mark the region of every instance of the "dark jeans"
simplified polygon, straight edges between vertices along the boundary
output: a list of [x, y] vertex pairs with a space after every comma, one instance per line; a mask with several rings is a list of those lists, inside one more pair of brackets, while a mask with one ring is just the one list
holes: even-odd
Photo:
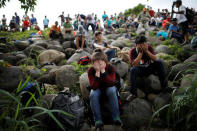
[[116, 50], [114, 49], [107, 49], [105, 52], [106, 56], [107, 54], [108, 60], [109, 61], [116, 56]]
[[87, 27], [87, 31], [89, 31], [88, 27], [89, 28], [90, 25], [94, 34], [95, 30], [95, 25], [91, 23], [88, 23]]
[[132, 67], [130, 71], [130, 80], [132, 85], [131, 86], [130, 92], [135, 95], [137, 96], [136, 78], [138, 77], [142, 77], [146, 76], [146, 77], [155, 72], [157, 72], [159, 78], [161, 83], [161, 85], [164, 89], [167, 85], [167, 83], [165, 79], [166, 74], [164, 66], [162, 61], [160, 60], [155, 61], [154, 63], [152, 63], [146, 67], [142, 66]]
[[179, 43], [183, 43], [184, 41], [184, 36], [181, 34], [174, 32], [173, 31], [171, 37], [177, 39]]
[[51, 39], [60, 39], [58, 38], [62, 39], [63, 37], [61, 33], [57, 33], [56, 31], [52, 30], [52, 31], [49, 35]]

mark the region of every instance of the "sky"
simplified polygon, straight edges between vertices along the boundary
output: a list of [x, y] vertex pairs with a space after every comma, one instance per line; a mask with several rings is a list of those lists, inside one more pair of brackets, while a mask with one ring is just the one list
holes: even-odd
[[[45, 14], [49, 19], [50, 21], [49, 26], [51, 26], [56, 20], [60, 21], [60, 18], [58, 18], [62, 11], [64, 11], [65, 17], [68, 13], [72, 18], [76, 14], [80, 13], [81, 14], [85, 14], [85, 15], [93, 13], [97, 14], [100, 20], [104, 10], [105, 11], [106, 11], [109, 16], [115, 13], [119, 14], [117, 13], [123, 12], [127, 9], [131, 8], [139, 4], [140, 3], [151, 6], [154, 10], [157, 10], [158, 8], [163, 9], [169, 9], [171, 12], [172, 0], [124, 0], [37, 0], [37, 4], [35, 8], [34, 12], [28, 12], [29, 17], [32, 13], [33, 13], [36, 18], [37, 18], [39, 26], [43, 27], [43, 21]], [[2, 15], [5, 14], [7, 19], [7, 24], [9, 23], [8, 22], [14, 14], [14, 12], [18, 12], [17, 13], [21, 18], [24, 14], [24, 10], [21, 9], [18, 0], [10, 0], [4, 8], [0, 8], [0, 19], [2, 19]], [[196, 9], [197, 11], [197, 0], [183, 0], [183, 5], [187, 6], [188, 7], [192, 7]]]

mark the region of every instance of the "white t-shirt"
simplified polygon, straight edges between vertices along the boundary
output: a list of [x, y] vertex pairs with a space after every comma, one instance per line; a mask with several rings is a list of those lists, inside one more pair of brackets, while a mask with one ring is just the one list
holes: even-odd
[[161, 17], [157, 17], [156, 20], [157, 23], [162, 23], [163, 18]]
[[187, 21], [186, 14], [186, 7], [182, 5], [181, 5], [178, 10], [179, 11], [184, 11], [184, 14], [177, 14], [176, 16], [178, 23], [179, 24], [183, 22]]

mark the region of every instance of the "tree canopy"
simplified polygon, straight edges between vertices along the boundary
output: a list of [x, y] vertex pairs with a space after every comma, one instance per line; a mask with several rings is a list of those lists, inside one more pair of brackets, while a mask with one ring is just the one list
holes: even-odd
[[124, 15], [128, 17], [130, 14], [134, 14], [137, 15], [142, 11], [145, 6], [146, 5], [139, 4], [138, 5], [133, 8], [132, 8], [125, 10]]
[[[35, 6], [37, 2], [37, 0], [18, 0], [21, 4], [21, 8], [25, 10], [26, 14], [29, 10], [33, 11]], [[7, 3], [11, 1], [12, 0], [0, 0], [0, 8], [5, 7]]]

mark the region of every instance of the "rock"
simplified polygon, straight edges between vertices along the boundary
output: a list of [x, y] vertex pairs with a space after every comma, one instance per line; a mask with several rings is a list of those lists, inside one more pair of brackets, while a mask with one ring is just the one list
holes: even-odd
[[74, 66], [70, 65], [66, 65], [61, 67], [56, 71], [56, 83], [60, 88], [67, 87], [72, 88], [72, 86], [73, 86], [79, 81], [79, 77], [76, 71]]
[[[172, 67], [171, 72], [169, 78], [169, 80], [173, 81], [175, 79], [175, 80], [180, 80], [182, 76], [188, 74], [192, 73], [192, 71], [187, 71], [191, 69], [196, 69], [196, 63], [184, 62], [186, 63], [180, 63]], [[176, 79], [174, 78], [176, 77]]]
[[139, 128], [139, 127], [148, 125], [149, 122], [152, 116], [152, 110], [151, 106], [146, 100], [137, 98], [132, 101], [128, 103], [130, 104], [128, 104], [123, 106], [123, 116], [122, 120], [125, 126], [126, 130], [130, 130], [134, 128]]
[[114, 64], [115, 69], [116, 67], [116, 71], [122, 79], [124, 77], [127, 75], [129, 68], [128, 64], [125, 62], [124, 62], [117, 58], [112, 58], [110, 62], [113, 66]]
[[129, 57], [130, 47], [128, 51], [128, 49], [124, 49], [129, 47], [124, 47], [121, 51], [117, 53], [117, 57], [124, 62], [129, 63], [130, 59], [129, 61], [130, 58]]
[[70, 63], [78, 62], [79, 59], [84, 56], [88, 56], [91, 57], [91, 54], [88, 53], [84, 51], [80, 51], [82, 52], [77, 52], [74, 54], [68, 59], [67, 64], [72, 64]]
[[131, 46], [130, 41], [130, 40], [126, 38], [121, 37], [111, 43], [112, 46], [115, 46], [121, 48], [126, 47], [130, 47]]
[[75, 52], [76, 50], [72, 48], [67, 48], [67, 50], [66, 48], [64, 52], [66, 56], [66, 59], [69, 59], [74, 53], [75, 55]]
[[157, 96], [156, 94], [151, 93], [150, 95], [149, 93], [147, 97], [149, 101], [153, 103]]
[[152, 45], [161, 45], [162, 43], [162, 41], [157, 37], [156, 36], [154, 37], [149, 36], [147, 39], [148, 43]]
[[90, 91], [86, 88], [90, 86], [89, 80], [88, 77], [88, 73], [83, 73], [80, 77], [79, 79], [81, 92], [83, 98], [88, 99], [89, 99], [89, 97]]
[[154, 104], [157, 110], [166, 105], [167, 104], [169, 104], [171, 98], [171, 94], [169, 93], [161, 93], [155, 98], [154, 103]]
[[123, 91], [125, 92], [120, 92], [120, 98], [122, 101], [126, 101], [127, 97], [131, 94], [129, 91]]
[[5, 53], [12, 52], [17, 50], [15, 46], [12, 44], [8, 43], [4, 44], [5, 43], [0, 43], [0, 52]]
[[57, 95], [58, 94], [47, 94], [43, 96], [43, 105], [42, 106], [48, 109], [51, 109], [53, 100], [54, 100]]
[[185, 62], [197, 62], [197, 54], [193, 55], [184, 61]]
[[55, 40], [51, 41], [49, 41], [48, 44], [51, 45], [60, 45], [60, 42]]
[[177, 58], [181, 61], [184, 61], [190, 57], [195, 53], [193, 52], [192, 52], [189, 50], [185, 48], [181, 48], [183, 49], [177, 54]]
[[62, 45], [64, 49], [70, 48], [74, 48], [75, 46], [73, 41], [67, 41], [62, 44]]
[[16, 46], [18, 50], [23, 50], [29, 46], [29, 42], [27, 41], [19, 41], [14, 45]]
[[31, 45], [24, 50], [25, 55], [27, 56], [34, 55], [32, 56], [36, 55], [36, 56], [40, 54], [41, 52], [46, 50], [46, 49], [40, 46], [34, 44], [32, 45]]
[[48, 41], [44, 40], [40, 40], [38, 42], [37, 40], [34, 44], [34, 45], [40, 46], [46, 49], [48, 46]]
[[47, 49], [51, 49], [62, 52], [64, 51], [62, 46], [60, 45], [49, 45]]
[[184, 76], [182, 80], [181, 79], [181, 84], [180, 88], [177, 89], [176, 95], [181, 95], [185, 93], [188, 89], [190, 86], [191, 88], [192, 82], [192, 78], [195, 76], [193, 74], [189, 74], [185, 76]]
[[30, 78], [36, 79], [41, 76], [43, 72], [39, 69], [34, 69], [30, 70], [26, 73], [30, 76], [32, 77]]
[[158, 77], [159, 76], [156, 76], [152, 74], [149, 76], [147, 77], [149, 78], [146, 78], [145, 82], [147, 86], [147, 88], [151, 88], [153, 92], [157, 92], [161, 90], [161, 86], [160, 81]]
[[65, 58], [65, 54], [61, 52], [54, 50], [50, 49], [52, 50], [47, 50], [42, 52], [38, 57], [39, 63], [42, 65], [43, 64], [52, 62], [57, 63], [61, 61], [61, 60]]
[[137, 88], [137, 92], [138, 98], [145, 98], [146, 95], [145, 94], [142, 90], [138, 89]]
[[63, 39], [66, 41], [74, 41], [75, 38], [74, 37], [72, 33], [70, 34], [66, 33], [64, 34], [63, 35]]
[[171, 53], [169, 47], [166, 45], [158, 45], [155, 49], [156, 54], [157, 53], [161, 53], [170, 54]]
[[21, 80], [23, 80], [24, 75], [20, 67], [18, 66], [12, 66], [10, 67], [1, 69], [0, 72], [0, 88], [4, 90], [10, 91], [13, 92], [11, 91], [16, 90]]

